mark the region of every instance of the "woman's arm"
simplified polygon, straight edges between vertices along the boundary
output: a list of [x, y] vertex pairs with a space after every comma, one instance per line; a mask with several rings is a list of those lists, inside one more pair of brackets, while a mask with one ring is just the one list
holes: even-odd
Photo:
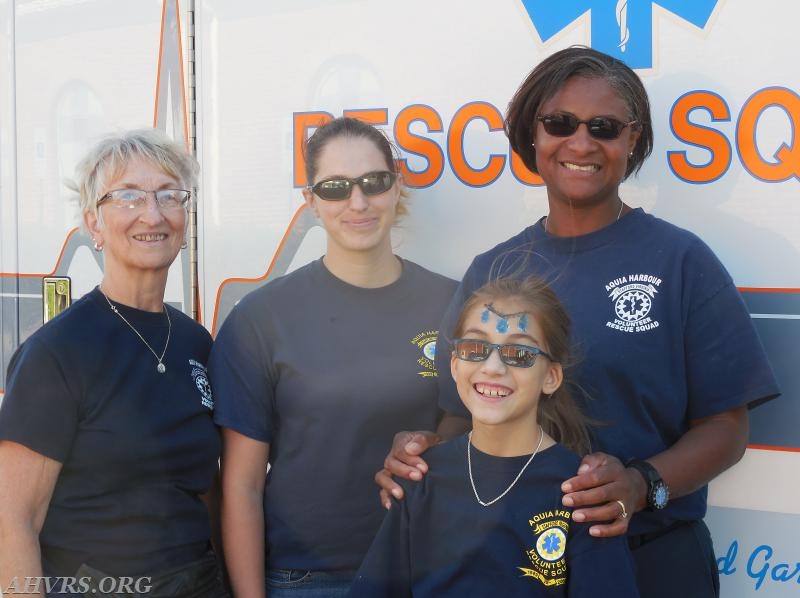
[[[670, 489], [670, 497], [675, 498], [686, 495], [700, 488], [741, 459], [747, 444], [749, 428], [747, 406], [743, 406], [691, 422], [689, 429], [675, 444], [664, 451], [647, 459], [657, 470]], [[562, 489], [565, 494], [562, 502], [567, 506], [580, 507], [572, 513], [574, 521], [607, 521], [618, 516], [619, 508], [615, 501], [622, 500], [629, 514], [645, 509], [647, 485], [639, 472], [631, 468], [626, 469], [618, 458], [602, 453], [594, 453], [584, 458], [576, 476], [564, 482]], [[590, 533], [595, 536], [609, 537], [626, 533], [630, 517], [626, 519], [617, 518], [611, 523], [591, 526]]]
[[18, 584], [25, 584], [25, 577], [42, 577], [42, 569], [39, 536], [62, 464], [15, 442], [0, 440], [0, 528], [0, 588], [7, 588], [15, 577]]
[[228, 428], [223, 428], [223, 443], [221, 472], [222, 480], [222, 496], [221, 509], [223, 552], [232, 589], [235, 596], [255, 597], [265, 597], [265, 536], [263, 502], [267, 463], [269, 456], [269, 444], [248, 437]]
[[214, 476], [212, 483], [208, 491], [200, 496], [207, 509], [209, 517], [210, 533], [211, 544], [214, 550], [225, 583], [229, 586], [228, 578], [223, 555], [221, 521], [221, 481], [219, 471], [217, 471]]

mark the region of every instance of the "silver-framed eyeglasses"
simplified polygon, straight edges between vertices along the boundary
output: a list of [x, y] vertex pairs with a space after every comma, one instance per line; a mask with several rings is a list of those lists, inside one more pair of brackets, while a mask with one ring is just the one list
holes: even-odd
[[116, 208], [135, 209], [141, 209], [146, 205], [147, 197], [152, 194], [159, 209], [164, 211], [175, 210], [185, 207], [191, 198], [191, 191], [180, 189], [161, 189], [152, 191], [130, 188], [109, 191], [97, 201], [97, 207], [107, 204]]

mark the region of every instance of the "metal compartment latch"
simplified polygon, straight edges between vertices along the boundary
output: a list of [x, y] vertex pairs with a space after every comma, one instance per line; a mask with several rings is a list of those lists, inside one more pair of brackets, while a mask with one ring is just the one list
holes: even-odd
[[69, 277], [57, 276], [43, 278], [43, 322], [46, 323], [71, 305], [71, 280]]

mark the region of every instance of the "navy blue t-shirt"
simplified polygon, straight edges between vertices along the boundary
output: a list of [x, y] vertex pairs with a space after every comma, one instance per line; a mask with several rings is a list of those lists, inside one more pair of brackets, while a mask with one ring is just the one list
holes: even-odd
[[[633, 562], [624, 537], [600, 539], [588, 535], [589, 525], [572, 522], [570, 509], [561, 506], [560, 484], [578, 468], [579, 458], [558, 443], [538, 454], [508, 493], [491, 506], [481, 506], [472, 492], [467, 465], [467, 436], [431, 448], [425, 455], [431, 470], [420, 483], [398, 480], [407, 495], [403, 501], [395, 500], [367, 554], [349, 594], [353, 598], [445, 597], [481, 596], [515, 597], [626, 598], [638, 597]], [[529, 456], [505, 458], [492, 456], [471, 448], [473, 477], [479, 495], [485, 503], [501, 494], [519, 473]]]
[[397, 431], [435, 428], [438, 416], [436, 375], [434, 353], [438, 325], [457, 283], [405, 260], [399, 280], [380, 288], [359, 288], [336, 278], [319, 259], [248, 294], [231, 312], [217, 336], [208, 366], [217, 398], [216, 423], [268, 444], [270, 466], [264, 497], [267, 568], [318, 570], [356, 570], [383, 517], [374, 480]]
[[[561, 238], [545, 233], [541, 221], [473, 260], [445, 315], [437, 348], [437, 363], [443, 364], [452, 350], [448, 340], [463, 303], [472, 292], [498, 275], [538, 275], [551, 285], [570, 314], [573, 325], [573, 343], [578, 363], [570, 376], [586, 394], [574, 393], [587, 414], [601, 423], [594, 430], [593, 449], [607, 452], [622, 459], [647, 458], [673, 445], [688, 429], [690, 421], [777, 396], [780, 390], [740, 295], [727, 271], [706, 245], [695, 235], [637, 209], [607, 227], [584, 236]], [[664, 511], [636, 513], [629, 530], [635, 534], [657, 529], [675, 520], [695, 520], [705, 516], [707, 488], [671, 501]], [[440, 404], [444, 410], [468, 416], [452, 383], [444, 377], [440, 379]]]
[[[63, 464], [40, 535], [45, 575], [72, 576], [82, 562], [113, 575], [145, 575], [201, 558], [208, 549], [210, 534], [208, 514], [200, 495], [208, 491], [218, 467], [220, 440], [212, 418], [213, 401], [205, 366], [212, 342], [207, 330], [176, 309], [168, 307], [172, 325], [163, 374], [156, 372], [157, 360], [131, 329], [112, 310], [96, 288], [27, 339], [10, 361], [6, 393], [0, 411], [0, 439], [13, 441]], [[168, 325], [164, 314], [138, 310], [117, 304], [120, 312], [160, 354], [165, 344]]]

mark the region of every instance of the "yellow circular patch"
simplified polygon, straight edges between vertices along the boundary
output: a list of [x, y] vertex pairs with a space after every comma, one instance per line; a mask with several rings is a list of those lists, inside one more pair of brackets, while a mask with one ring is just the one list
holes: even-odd
[[566, 536], [563, 530], [557, 527], [551, 527], [540, 534], [536, 543], [536, 551], [540, 558], [549, 562], [556, 561], [563, 557], [566, 547]]

